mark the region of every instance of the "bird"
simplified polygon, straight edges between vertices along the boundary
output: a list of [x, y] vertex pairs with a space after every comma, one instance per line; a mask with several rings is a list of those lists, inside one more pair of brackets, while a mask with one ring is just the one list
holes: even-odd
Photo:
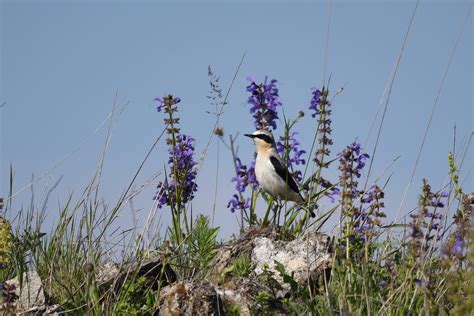
[[[305, 201], [300, 191], [296, 182], [290, 173], [284, 161], [277, 152], [275, 141], [271, 132], [267, 130], [261, 129], [249, 134], [243, 134], [254, 141], [257, 151], [255, 166], [255, 175], [258, 182], [263, 191], [267, 193], [278, 200], [292, 201], [302, 205]], [[314, 217], [314, 212], [310, 212], [311, 216]]]

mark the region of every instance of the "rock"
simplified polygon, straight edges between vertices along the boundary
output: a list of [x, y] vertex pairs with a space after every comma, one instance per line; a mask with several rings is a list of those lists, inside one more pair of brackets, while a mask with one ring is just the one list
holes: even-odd
[[264, 270], [264, 266], [267, 266], [269, 271], [274, 272], [274, 278], [285, 288], [289, 288], [288, 284], [284, 284], [279, 272], [275, 268], [275, 261], [281, 263], [285, 268], [285, 272], [289, 275], [293, 275], [294, 280], [300, 283], [304, 282], [323, 273], [330, 266], [332, 258], [329, 249], [329, 238], [325, 235], [315, 232], [309, 232], [290, 242], [275, 240], [265, 237], [257, 237], [254, 242], [255, 246], [252, 251], [251, 260], [255, 268], [254, 273], [258, 275], [262, 274]]
[[111, 261], [108, 261], [103, 265], [99, 267], [96, 276], [96, 282], [98, 285], [101, 292], [107, 290], [120, 273], [120, 269], [119, 265]]
[[[248, 316], [258, 314], [258, 307], [255, 301], [256, 296], [261, 292], [272, 292], [269, 288], [256, 280], [248, 278], [236, 278], [231, 280], [222, 286], [215, 289], [223, 300], [226, 311], [228, 313], [232, 310], [236, 314], [243, 316]], [[283, 305], [273, 307], [272, 314], [277, 315], [286, 315], [287, 311]]]
[[223, 308], [223, 303], [215, 289], [209, 282], [196, 280], [198, 281], [179, 282], [171, 286], [167, 286], [162, 289], [161, 294], [162, 303], [160, 306], [160, 315], [166, 316], [185, 315], [225, 315], [225, 312]]
[[[268, 312], [277, 315], [287, 315], [289, 311], [281, 299], [289, 290], [289, 285], [284, 283], [275, 266], [275, 259], [285, 267], [285, 272], [290, 275], [294, 273], [295, 281], [305, 283], [308, 279], [312, 280], [325, 272], [330, 268], [332, 259], [330, 247], [330, 239], [325, 235], [314, 232], [305, 234], [293, 241], [282, 241], [278, 227], [267, 227], [250, 229], [237, 240], [221, 246], [218, 250], [211, 275], [211, 282], [219, 285], [215, 287], [222, 300], [227, 313], [243, 315], [250, 315]], [[233, 262], [240, 257], [250, 257], [250, 274], [239, 277], [232, 266]], [[266, 264], [274, 280], [267, 284], [258, 277], [263, 273]], [[260, 306], [260, 302], [256, 298], [262, 293], [266, 293], [270, 300], [268, 306]], [[272, 286], [273, 281], [278, 286]]]
[[36, 271], [31, 271], [23, 273], [21, 287], [19, 278], [17, 277], [6, 282], [7, 284], [15, 286], [15, 292], [18, 297], [17, 304], [17, 310], [22, 311], [38, 307], [44, 306], [45, 302], [45, 296], [41, 279], [40, 278]]
[[100, 267], [99, 267], [96, 279], [100, 292], [103, 292], [109, 289], [113, 286], [113, 290], [117, 291], [122, 287], [124, 283], [132, 277], [141, 277], [143, 276], [147, 278], [147, 286], [151, 287], [154, 291], [159, 288], [159, 281], [164, 285], [170, 284], [176, 281], [177, 277], [175, 273], [168, 264], [163, 266], [159, 257], [155, 257], [139, 262], [129, 264], [122, 267], [112, 262], [109, 262]]
[[247, 231], [237, 240], [223, 245], [218, 248], [213, 265], [213, 270], [211, 271], [209, 279], [216, 284], [221, 284], [225, 283], [224, 273], [230, 267], [232, 263], [237, 257], [250, 256], [255, 245], [254, 243], [257, 237], [266, 237], [272, 239], [276, 239], [278, 235], [278, 228], [274, 227], [266, 227], [264, 228], [252, 228]]

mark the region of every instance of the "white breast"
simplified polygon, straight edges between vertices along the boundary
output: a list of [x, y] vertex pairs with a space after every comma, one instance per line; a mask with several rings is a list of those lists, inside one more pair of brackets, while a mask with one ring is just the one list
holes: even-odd
[[299, 196], [291, 190], [284, 180], [277, 174], [268, 156], [259, 154], [256, 159], [255, 172], [256, 177], [262, 189], [269, 194], [276, 198], [278, 197], [285, 200], [298, 200]]

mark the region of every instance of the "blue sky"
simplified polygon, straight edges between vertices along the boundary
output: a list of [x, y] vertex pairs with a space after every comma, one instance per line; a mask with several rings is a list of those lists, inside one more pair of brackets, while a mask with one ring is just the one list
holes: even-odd
[[[0, 104], [1, 140], [0, 196], [7, 196], [9, 164], [13, 163], [16, 190], [28, 184], [33, 174], [40, 176], [67, 156], [66, 160], [34, 186], [38, 199], [46, 186], [63, 175], [62, 184], [53, 192], [47, 222], [55, 219], [58, 202], [63, 204], [69, 192], [79, 193], [93, 176], [104, 143], [105, 128], [93, 133], [110, 111], [116, 92], [119, 105], [127, 104], [116, 120], [106, 161], [102, 196], [111, 206], [127, 185], [152, 143], [163, 128], [162, 113], [156, 113], [153, 97], [169, 93], [182, 97], [180, 112], [183, 132], [195, 136], [198, 154], [203, 150], [214, 122], [207, 96], [209, 91], [207, 68], [210, 64], [227, 90], [243, 52], [246, 56], [230, 95], [222, 122], [226, 135], [252, 131], [253, 127], [246, 103], [246, 76], [261, 80], [266, 76], [277, 79], [286, 116], [292, 117], [300, 110], [306, 110], [310, 99], [310, 88], [322, 86], [329, 6], [329, 1], [219, 2], [108, 2], [46, 1], [41, 3], [25, 1], [2, 1], [0, 6], [1, 34]], [[415, 5], [415, 1], [391, 2], [334, 1], [332, 6], [326, 74], [331, 74], [330, 90], [334, 92], [344, 85], [344, 91], [333, 103], [334, 154], [355, 138], [364, 141], [378, 108], [380, 99], [398, 54]], [[387, 190], [387, 212], [391, 217], [396, 212], [409, 179], [427, 122], [446, 66], [470, 4], [466, 1], [422, 1], [419, 5], [394, 84], [373, 168], [373, 176], [380, 174], [398, 156]], [[472, 89], [472, 14], [462, 35], [440, 96], [426, 144], [403, 213], [414, 207], [422, 178], [427, 177], [436, 189], [444, 183], [448, 169], [446, 156], [453, 145], [453, 127], [456, 123], [458, 149], [473, 130]], [[215, 224], [222, 226], [222, 237], [237, 230], [237, 222], [226, 206], [234, 190], [230, 181], [233, 171], [230, 153], [220, 145], [219, 191]], [[213, 140], [198, 181], [199, 191], [193, 203], [193, 211], [210, 215], [214, 193], [217, 147]], [[166, 159], [166, 144], [160, 143], [146, 164], [138, 181], [143, 182], [152, 174], [163, 169]], [[134, 200], [135, 216], [145, 217], [152, 204], [153, 188], [148, 188]], [[298, 128], [303, 146], [308, 150], [311, 143], [315, 121], [307, 114]], [[247, 163], [252, 160], [253, 144], [240, 136], [238, 140], [240, 158]], [[472, 190], [472, 149], [463, 166], [466, 190]], [[14, 205], [17, 209], [29, 205], [31, 192], [28, 188], [16, 196]], [[118, 220], [126, 227], [132, 217], [131, 208], [126, 208]], [[365, 148], [371, 153], [374, 143], [373, 136]], [[168, 210], [161, 210], [166, 223]], [[79, 144], [79, 148], [73, 155], [67, 155]], [[337, 177], [335, 168], [327, 176]]]

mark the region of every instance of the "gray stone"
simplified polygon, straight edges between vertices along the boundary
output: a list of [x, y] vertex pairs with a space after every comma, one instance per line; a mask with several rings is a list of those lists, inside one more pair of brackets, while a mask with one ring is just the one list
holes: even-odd
[[160, 294], [162, 301], [159, 314], [164, 316], [185, 315], [225, 315], [223, 304], [219, 295], [213, 285], [206, 281], [194, 280], [195, 281], [179, 282], [171, 286], [167, 286], [163, 288]]
[[264, 237], [259, 237], [255, 239], [251, 257], [252, 262], [255, 268], [254, 273], [259, 276], [264, 270], [264, 266], [267, 266], [269, 271], [273, 272], [276, 280], [285, 288], [290, 287], [286, 284], [284, 284], [279, 272], [276, 269], [275, 261], [277, 261], [285, 267], [285, 272], [289, 275], [295, 274], [292, 276], [298, 283], [305, 282], [309, 279], [321, 274], [326, 268], [330, 267], [332, 257], [329, 250], [329, 238], [325, 235], [320, 234], [316, 232], [309, 232], [292, 241], [288, 242], [276, 240]]
[[[255, 298], [259, 292], [269, 292], [270, 289], [256, 280], [248, 278], [234, 278], [223, 285], [216, 288], [216, 290], [222, 299], [227, 312], [232, 306], [236, 306], [238, 309], [238, 314], [242, 316], [249, 316], [256, 313], [252, 313], [252, 308], [255, 304]], [[277, 311], [271, 311], [276, 315], [278, 315]]]
[[250, 256], [255, 245], [255, 240], [259, 237], [265, 237], [271, 239], [276, 239], [278, 235], [279, 229], [276, 227], [266, 227], [262, 228], [252, 228], [248, 230], [237, 240], [230, 242], [219, 247], [212, 266], [213, 266], [209, 279], [213, 283], [218, 284], [222, 284], [226, 282], [225, 277], [225, 272], [238, 257]]
[[17, 277], [5, 282], [16, 287], [15, 291], [18, 296], [17, 305], [18, 310], [22, 311], [30, 309], [41, 306], [44, 306], [45, 302], [45, 297], [42, 282], [39, 276], [36, 271], [31, 271], [23, 273], [21, 287], [19, 278]]
[[163, 266], [161, 258], [155, 257], [121, 266], [113, 262], [109, 262], [98, 268], [96, 279], [100, 292], [102, 293], [110, 289], [118, 292], [126, 281], [133, 277], [146, 277], [147, 281], [147, 286], [154, 290], [158, 289], [160, 287], [159, 283], [166, 285], [174, 282], [178, 279], [176, 275], [169, 265], [165, 265]]
[[96, 278], [96, 282], [99, 286], [100, 289], [104, 288], [104, 289], [108, 288], [113, 281], [113, 280], [117, 278], [120, 273], [120, 269], [119, 265], [111, 261], [108, 261], [103, 265], [99, 267], [97, 273]]

